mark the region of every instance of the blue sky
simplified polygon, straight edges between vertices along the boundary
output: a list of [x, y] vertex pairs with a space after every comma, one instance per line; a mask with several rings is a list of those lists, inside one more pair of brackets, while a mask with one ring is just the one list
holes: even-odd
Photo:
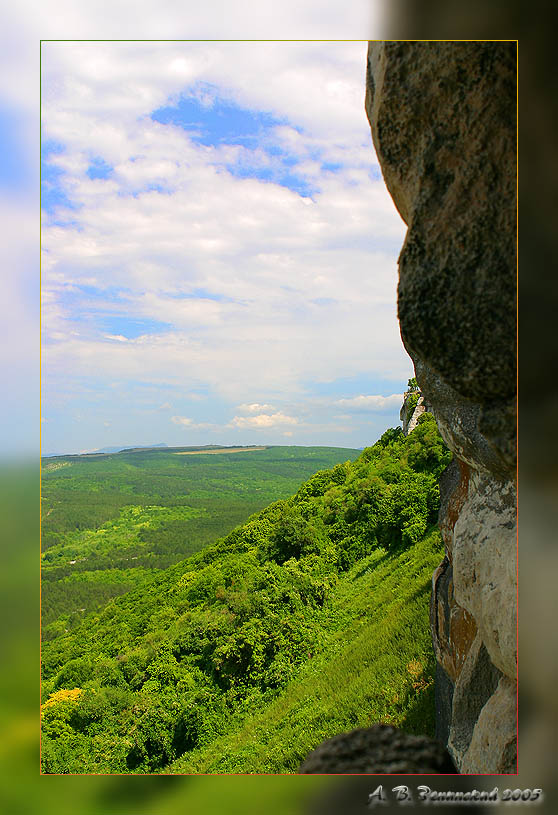
[[170, 444], [325, 444], [360, 447], [374, 442], [386, 427], [398, 424], [400, 396], [413, 368], [400, 342], [395, 310], [396, 261], [405, 230], [380, 177], [363, 108], [365, 43], [322, 44], [200, 43], [49, 43], [43, 45], [42, 192], [43, 222], [43, 453], [76, 452], [112, 445], [163, 442]]
[[[218, 87], [200, 83], [192, 88], [189, 95], [182, 95], [175, 104], [165, 106], [151, 113], [152, 119], [163, 124], [170, 124], [184, 128], [195, 143], [211, 147], [234, 145], [244, 148], [235, 160], [226, 164], [227, 170], [234, 176], [240, 178], [251, 178], [284, 186], [304, 197], [310, 197], [319, 192], [319, 184], [310, 182], [304, 175], [296, 172], [303, 159], [290, 151], [273, 135], [279, 126], [293, 127], [299, 133], [303, 132], [285, 118], [277, 118], [272, 112], [247, 109], [221, 96]], [[312, 158], [319, 162], [323, 172], [336, 172], [343, 166], [340, 162], [320, 162], [320, 150], [311, 151]], [[263, 164], [259, 156], [260, 151], [264, 153], [269, 162]]]

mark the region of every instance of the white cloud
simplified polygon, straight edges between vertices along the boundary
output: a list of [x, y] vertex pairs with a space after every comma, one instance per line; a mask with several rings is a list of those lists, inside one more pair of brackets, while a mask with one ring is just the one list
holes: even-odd
[[251, 403], [253, 404], [244, 404], [238, 405], [238, 410], [244, 413], [260, 413], [266, 411], [274, 410], [273, 405], [268, 404]]
[[173, 416], [172, 418], [172, 422], [178, 425], [187, 426], [192, 426], [194, 422], [193, 423], [193, 419], [187, 417], [179, 416]]
[[277, 426], [286, 425], [294, 425], [298, 424], [298, 419], [294, 417], [288, 416], [280, 412], [272, 414], [262, 414], [247, 417], [243, 416], [235, 416], [230, 423], [229, 427], [260, 429], [269, 429]]
[[[74, 378], [133, 386], [138, 382], [184, 389], [173, 410], [189, 412], [181, 403], [191, 389], [209, 394], [207, 424], [184, 417], [174, 424], [191, 429], [214, 429], [230, 406], [243, 402], [228, 428], [278, 427], [281, 414], [273, 405], [301, 405], [315, 384], [364, 374], [407, 379], [410, 364], [401, 344], [396, 317], [396, 259], [405, 229], [378, 174], [363, 106], [365, 43], [275, 43], [150, 43], [46, 43], [43, 58], [44, 135], [66, 147], [50, 159], [65, 172], [60, 181], [76, 209], [45, 218], [43, 230], [44, 358], [50, 391], [68, 391]], [[242, 105], [268, 111], [289, 121], [269, 132], [256, 152], [241, 146], [196, 144], [183, 129], [150, 120], [149, 113], [199, 78]], [[231, 175], [228, 166], [274, 165], [280, 160], [266, 151], [268, 138], [297, 161], [295, 171], [315, 188], [312, 200], [280, 185]], [[114, 168], [110, 178], [90, 180], [85, 172], [93, 156], [100, 156]], [[125, 328], [128, 317], [144, 322], [139, 336]], [[219, 418], [210, 411], [218, 399], [224, 400]], [[322, 161], [339, 165], [336, 171], [323, 170]]]
[[[157, 276], [164, 291], [167, 284], [186, 290], [198, 282], [179, 277], [189, 263], [179, 249], [146, 261], [142, 250], [126, 259], [123, 245], [129, 241], [117, 207], [107, 206], [111, 216], [118, 215], [111, 230], [99, 217], [127, 176], [127, 190], [139, 185], [128, 162], [130, 144], [141, 146], [138, 123], [128, 126], [138, 110], [140, 116], [207, 70], [217, 85], [230, 75], [229, 90], [242, 103], [268, 108], [272, 99], [287, 118], [297, 118], [302, 105], [306, 121], [314, 124], [332, 162], [338, 152], [357, 154], [344, 137], [360, 116], [359, 128], [367, 129], [361, 118], [364, 40], [381, 36], [381, 0], [323, 4], [321, 0], [266, 2], [214, 0], [213, 4], [187, 4], [187, 14], [183, 0], [136, 0], [132, 16], [129, 3], [113, 3], [109, 15], [104, 0], [78, 4], [73, 0], [22, 1], [3, 4], [3, 47], [0, 53], [0, 96], [5, 105], [18, 113], [16, 144], [23, 148], [32, 178], [38, 178], [39, 40], [43, 39], [43, 66], [54, 82], [43, 86], [43, 101], [57, 117], [56, 125], [69, 153], [63, 160], [81, 178], [72, 182], [83, 206], [77, 224], [85, 235], [81, 247], [69, 230], [60, 230], [61, 247], [67, 238], [75, 247], [62, 258], [49, 246], [43, 262], [43, 289], [49, 304], [41, 314], [46, 335], [62, 344], [70, 338], [69, 354], [63, 355], [61, 347], [45, 360], [43, 384], [60, 384], [59, 399], [74, 398], [83, 387], [82, 370], [105, 381], [113, 375], [128, 384], [127, 359], [139, 370], [138, 345], [125, 342], [106, 374], [100, 366], [109, 358], [117, 342], [103, 339], [84, 321], [75, 332], [75, 324], [85, 312], [79, 300], [72, 308], [61, 294], [68, 290], [75, 270], [76, 282], [104, 289], [113, 274], [116, 286], [136, 282], [148, 291], [158, 287], [152, 283]], [[6, 337], [17, 340], [3, 343], [6, 380], [11, 381], [11, 394], [18, 385], [17, 422], [3, 422], [8, 427], [22, 426], [22, 405], [36, 411], [36, 345], [37, 311], [32, 292], [36, 291], [36, 187], [33, 183], [24, 214], [13, 212], [15, 228], [5, 227], [4, 244], [14, 236], [30, 259], [3, 262]], [[260, 44], [259, 70], [253, 70], [252, 44], [152, 43], [149, 38], [167, 39], [177, 34], [177, 20], [183, 39], [325, 38], [363, 39], [352, 48], [341, 42], [316, 43], [305, 55], [305, 43]], [[108, 181], [85, 179], [82, 150], [100, 154], [122, 169], [122, 177]], [[277, 391], [300, 379], [298, 370], [288, 371], [297, 354], [290, 345], [284, 351], [290, 362], [278, 371]], [[180, 356], [172, 355], [166, 379], [153, 367], [143, 367], [144, 378], [176, 382]], [[155, 168], [168, 156], [149, 140], [153, 133], [146, 135], [145, 167]], [[214, 262], [200, 255], [198, 261], [209, 271], [231, 269], [227, 257]], [[247, 375], [237, 400], [267, 399], [259, 389], [249, 392]], [[218, 342], [226, 343], [224, 332], [208, 357], [207, 364], [219, 363]], [[137, 44], [93, 42], [104, 38], [148, 40]], [[23, 284], [26, 296], [9, 297], [13, 280]], [[331, 63], [325, 71], [316, 69], [310, 51]], [[154, 345], [150, 358], [156, 367], [161, 346]], [[331, 363], [333, 372], [342, 367], [342, 352]], [[35, 423], [34, 415], [21, 437], [30, 437]], [[262, 324], [274, 314], [270, 303], [261, 318]], [[117, 311], [110, 299], [101, 305], [106, 312]], [[255, 378], [259, 373], [259, 360], [250, 360]], [[227, 372], [225, 364], [214, 375], [222, 381]], [[50, 61], [55, 47], [60, 48], [56, 66]], [[68, 425], [68, 417], [61, 416], [52, 423]], [[10, 190], [7, 207], [14, 209], [14, 196]], [[333, 119], [329, 113], [333, 103], [340, 114]], [[290, 322], [284, 319], [279, 330], [288, 332]], [[300, 205], [312, 211], [313, 207], [307, 198]], [[63, 107], [62, 90], [72, 105]], [[329, 138], [333, 126], [339, 135], [338, 140]], [[317, 349], [308, 342], [308, 353], [315, 356]], [[91, 202], [97, 210], [94, 216], [87, 211]], [[235, 389], [225, 382], [222, 389], [228, 393]], [[29, 234], [20, 225], [30, 222]], [[121, 251], [113, 251], [122, 237]], [[53, 45], [47, 39], [66, 40]], [[311, 376], [326, 376], [320, 369]], [[73, 43], [71, 37], [89, 42]], [[166, 223], [163, 214], [156, 225]], [[184, 229], [183, 245], [189, 242]], [[103, 445], [92, 441], [91, 449]], [[245, 258], [236, 258], [239, 267]]]
[[[357, 129], [363, 137], [368, 135], [363, 109], [363, 85], [367, 42], [350, 43], [284, 43], [234, 42], [212, 43], [173, 42], [111, 43], [43, 42], [42, 54], [44, 74], [43, 101], [68, 135], [79, 136], [88, 122], [94, 125], [95, 144], [101, 152], [107, 148], [114, 164], [123, 143], [114, 120], [131, 124], [138, 117], [166, 103], [169, 98], [176, 99], [184, 87], [201, 79], [207, 84], [219, 87], [221, 93], [240, 105], [269, 111], [312, 130], [318, 137], [331, 143], [344, 142]], [[296, 128], [284, 125], [283, 136], [295, 145], [298, 136]], [[73, 100], [71, 118], [63, 106], [64, 99], [69, 97]], [[99, 114], [111, 113], [111, 119], [99, 120]], [[334, 121], [329, 113], [333, 108], [338, 114]], [[182, 65], [183, 71], [176, 71], [176, 64]]]
[[380, 412], [393, 410], [402, 405], [403, 399], [403, 394], [393, 394], [386, 397], [379, 395], [360, 395], [356, 397], [337, 400], [336, 404], [348, 409], [354, 409], [360, 411]]
[[216, 429], [215, 425], [211, 423], [201, 422], [195, 422], [192, 418], [181, 416], [173, 416], [171, 420], [174, 424], [194, 430], [201, 430]]

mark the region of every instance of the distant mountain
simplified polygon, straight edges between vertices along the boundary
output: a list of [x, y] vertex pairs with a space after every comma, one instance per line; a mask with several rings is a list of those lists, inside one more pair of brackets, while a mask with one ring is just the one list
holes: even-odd
[[145, 445], [136, 445], [114, 446], [101, 448], [90, 452], [94, 453], [116, 453], [124, 450], [137, 449], [164, 448], [169, 446], [165, 443], [157, 443], [159, 444]]

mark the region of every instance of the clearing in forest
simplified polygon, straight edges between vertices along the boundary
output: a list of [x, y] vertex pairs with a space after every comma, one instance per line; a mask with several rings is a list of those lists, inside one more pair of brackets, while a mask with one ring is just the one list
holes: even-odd
[[215, 454], [238, 453], [242, 452], [259, 451], [266, 450], [267, 446], [261, 446], [257, 447], [247, 447], [225, 448], [198, 450], [179, 452], [174, 453], [177, 455], [192, 455]]

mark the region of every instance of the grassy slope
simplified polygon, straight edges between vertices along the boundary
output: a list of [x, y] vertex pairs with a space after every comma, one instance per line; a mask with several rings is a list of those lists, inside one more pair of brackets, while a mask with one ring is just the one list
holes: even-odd
[[46, 772], [130, 772], [253, 773], [294, 771], [306, 753], [329, 735], [374, 721], [391, 721], [417, 733], [433, 731], [432, 658], [427, 615], [430, 576], [442, 553], [434, 523], [438, 504], [437, 477], [450, 458], [431, 417], [427, 415], [408, 439], [392, 429], [354, 462], [315, 474], [287, 501], [277, 501], [215, 544], [145, 581], [141, 587], [114, 601], [71, 633], [55, 638], [43, 650], [45, 716], [44, 763]]
[[443, 551], [439, 533], [435, 530], [409, 550], [392, 556], [381, 549], [356, 564], [339, 582], [331, 599], [331, 627], [324, 650], [306, 663], [292, 682], [267, 706], [253, 714], [232, 718], [227, 735], [178, 759], [170, 769], [176, 773], [280, 773], [296, 771], [303, 758], [323, 740], [341, 732], [379, 722], [389, 722], [413, 733], [434, 735], [433, 656], [428, 624], [428, 603], [432, 572], [440, 561]]

